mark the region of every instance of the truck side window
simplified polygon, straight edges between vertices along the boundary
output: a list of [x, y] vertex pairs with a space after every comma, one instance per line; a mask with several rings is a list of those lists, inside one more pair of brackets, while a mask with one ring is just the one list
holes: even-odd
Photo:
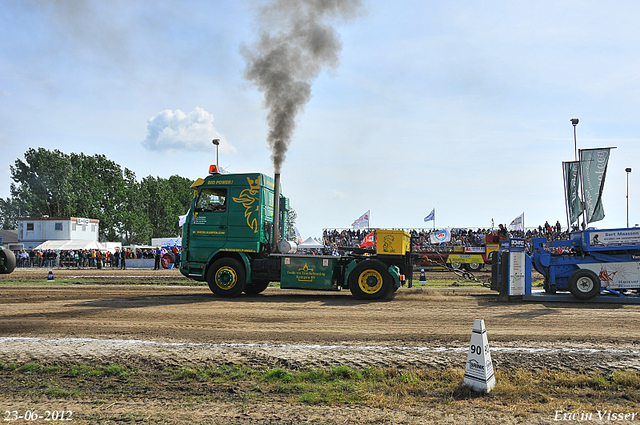
[[222, 212], [226, 211], [227, 189], [214, 189], [206, 188], [201, 191], [196, 204], [195, 212]]

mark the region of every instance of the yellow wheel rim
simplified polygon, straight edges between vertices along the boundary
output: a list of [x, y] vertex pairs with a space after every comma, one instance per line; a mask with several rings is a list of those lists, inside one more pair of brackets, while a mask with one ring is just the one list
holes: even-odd
[[383, 283], [383, 279], [381, 274], [375, 270], [369, 269], [362, 272], [359, 276], [358, 283], [361, 290], [365, 293], [370, 294], [374, 294], [380, 291], [382, 287]]
[[216, 273], [215, 278], [215, 282], [218, 287], [224, 290], [228, 290], [234, 287], [238, 280], [236, 271], [232, 267], [226, 266], [222, 266]]

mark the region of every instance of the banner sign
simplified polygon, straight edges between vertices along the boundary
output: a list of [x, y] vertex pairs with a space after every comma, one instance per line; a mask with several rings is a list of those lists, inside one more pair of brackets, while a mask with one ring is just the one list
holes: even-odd
[[565, 180], [565, 197], [569, 211], [570, 225], [577, 221], [582, 213], [582, 202], [579, 193], [579, 161], [572, 161], [570, 162], [563, 162], [563, 173]]
[[486, 248], [484, 247], [464, 247], [464, 252], [469, 253], [485, 253]]
[[433, 244], [444, 243], [449, 242], [451, 239], [451, 234], [449, 229], [442, 229], [444, 230], [440, 230], [431, 232], [430, 238], [430, 242]]
[[580, 160], [583, 188], [585, 207], [587, 215], [587, 222], [590, 223], [602, 220], [605, 216], [602, 201], [602, 195], [610, 151], [610, 148], [580, 150]]
[[526, 259], [524, 249], [512, 248], [509, 254], [509, 296], [520, 296], [525, 294], [525, 263]]
[[526, 248], [526, 241], [525, 239], [517, 238], [513, 238], [509, 240], [509, 248], [510, 252], [524, 252]]
[[600, 280], [602, 288], [619, 289], [628, 289], [637, 288], [640, 283], [640, 277], [637, 263], [633, 262], [617, 262], [615, 263], [593, 263], [577, 264], [582, 269], [589, 270], [596, 274]]
[[636, 249], [640, 248], [640, 229], [614, 229], [610, 230], [588, 231], [584, 233], [588, 236], [589, 245], [585, 248], [589, 249], [593, 249], [615, 247], [620, 247], [626, 249]]

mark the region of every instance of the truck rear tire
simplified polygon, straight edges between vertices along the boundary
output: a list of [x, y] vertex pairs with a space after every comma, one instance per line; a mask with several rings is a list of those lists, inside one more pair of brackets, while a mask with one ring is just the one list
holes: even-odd
[[246, 284], [244, 291], [246, 295], [256, 295], [262, 293], [268, 286], [270, 282], [268, 280], [266, 281], [260, 281]]
[[472, 272], [476, 272], [481, 271], [484, 266], [484, 264], [478, 263], [466, 263], [468, 264], [464, 264], [464, 268], [468, 271]]
[[452, 262], [453, 263], [449, 263], [451, 268], [456, 271], [460, 271], [463, 269], [463, 265], [462, 263]]
[[358, 264], [349, 275], [349, 287], [354, 298], [361, 299], [367, 299], [372, 300], [386, 298], [393, 294], [393, 280], [387, 269], [386, 265], [380, 261], [376, 260], [365, 260]]
[[601, 289], [601, 281], [595, 273], [589, 270], [580, 269], [574, 272], [569, 278], [568, 284], [570, 292], [577, 298], [581, 300], [588, 300], [599, 294]]
[[15, 269], [16, 265], [16, 259], [14, 254], [11, 250], [0, 249], [0, 274], [9, 274]]
[[227, 298], [239, 296], [246, 289], [246, 273], [243, 265], [233, 258], [221, 258], [213, 263], [210, 267], [207, 274], [207, 281], [211, 291], [218, 296]]

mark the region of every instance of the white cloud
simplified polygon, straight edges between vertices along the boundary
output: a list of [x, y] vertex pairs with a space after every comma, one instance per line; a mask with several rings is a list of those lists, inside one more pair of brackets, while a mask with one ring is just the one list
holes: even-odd
[[346, 199], [347, 197], [347, 196], [344, 192], [335, 190], [333, 192], [334, 197], [336, 197], [340, 199]]
[[147, 138], [141, 143], [146, 150], [161, 151], [173, 150], [188, 151], [210, 150], [214, 138], [220, 139], [220, 151], [226, 153], [235, 152], [236, 148], [227, 141], [222, 134], [217, 131], [213, 125], [214, 116], [200, 107], [196, 108], [187, 114], [178, 109], [174, 111], [166, 110], [147, 120]]

